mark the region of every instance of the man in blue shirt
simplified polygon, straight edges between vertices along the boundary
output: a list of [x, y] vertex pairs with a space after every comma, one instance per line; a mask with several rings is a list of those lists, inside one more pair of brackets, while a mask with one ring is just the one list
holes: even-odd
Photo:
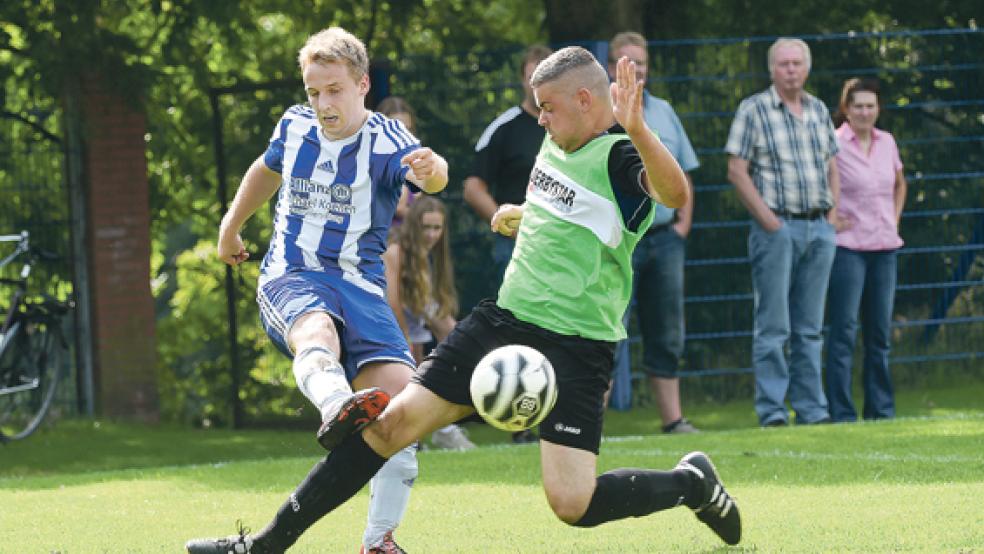
[[[643, 344], [643, 367], [660, 410], [663, 431], [669, 433], [688, 433], [698, 431], [682, 414], [679, 395], [678, 367], [684, 344], [684, 276], [685, 242], [691, 226], [693, 206], [693, 194], [680, 209], [671, 209], [657, 203], [655, 219], [633, 254], [633, 267], [635, 274], [634, 297]], [[685, 172], [692, 190], [692, 179], [688, 173], [699, 166], [694, 150], [678, 117], [669, 103], [644, 91], [643, 105], [645, 122], [654, 131]], [[637, 80], [646, 82], [648, 66], [647, 41], [640, 33], [622, 32], [613, 37], [609, 45], [609, 74], [614, 79], [617, 60], [624, 56], [635, 62]], [[617, 408], [627, 408], [630, 400], [630, 355], [627, 341], [623, 341], [616, 352], [616, 362], [611, 404]]]

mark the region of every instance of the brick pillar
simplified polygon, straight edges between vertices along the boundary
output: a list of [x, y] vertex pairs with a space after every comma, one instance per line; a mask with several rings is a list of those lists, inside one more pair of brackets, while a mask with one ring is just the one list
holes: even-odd
[[84, 132], [84, 181], [86, 185], [86, 254], [89, 262], [94, 387], [96, 411], [101, 416], [156, 422], [160, 418], [156, 376], [156, 349], [154, 305], [150, 289], [150, 235], [149, 189], [145, 151], [146, 118], [144, 112], [94, 75], [82, 79], [79, 102]]

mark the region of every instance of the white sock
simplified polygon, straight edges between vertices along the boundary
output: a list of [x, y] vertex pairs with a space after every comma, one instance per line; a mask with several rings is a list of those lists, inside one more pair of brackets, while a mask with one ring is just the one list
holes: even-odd
[[338, 407], [345, 398], [352, 394], [352, 390], [349, 384], [344, 370], [338, 360], [337, 356], [327, 348], [315, 346], [307, 348], [295, 356], [293, 363], [293, 371], [298, 388], [319, 410], [323, 419], [328, 415], [333, 416]]
[[367, 549], [380, 545], [385, 534], [396, 529], [402, 519], [408, 504], [412, 485], [418, 474], [418, 468], [416, 456], [417, 445], [413, 444], [398, 452], [388, 460], [371, 480], [369, 512], [363, 542]]

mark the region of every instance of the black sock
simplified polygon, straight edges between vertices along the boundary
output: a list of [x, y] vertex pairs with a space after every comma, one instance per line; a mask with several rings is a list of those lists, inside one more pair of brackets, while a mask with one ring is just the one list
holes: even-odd
[[372, 450], [358, 432], [344, 441], [323, 459], [317, 463], [304, 480], [278, 511], [274, 519], [253, 539], [275, 551], [284, 550], [294, 544], [302, 533], [317, 521], [356, 494], [377, 472], [387, 460]]
[[645, 516], [654, 512], [675, 507], [682, 504], [691, 505], [697, 502], [698, 489], [694, 473], [685, 470], [659, 471], [639, 469], [617, 469], [598, 476], [595, 490], [585, 514], [574, 525], [580, 527], [592, 527], [610, 521], [631, 517]]

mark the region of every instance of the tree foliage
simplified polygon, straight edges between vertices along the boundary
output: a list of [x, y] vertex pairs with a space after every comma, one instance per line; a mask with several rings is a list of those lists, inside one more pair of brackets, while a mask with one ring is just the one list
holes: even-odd
[[[330, 25], [341, 25], [366, 40], [373, 61], [394, 63], [411, 52], [433, 54], [487, 49], [503, 43], [521, 43], [537, 38], [542, 18], [538, 5], [519, 0], [499, 0], [480, 7], [462, 0], [338, 1], [293, 2], [282, 0], [200, 2], [193, 0], [40, 0], [11, 0], [0, 4], [0, 80], [4, 110], [56, 135], [61, 133], [57, 106], [67, 83], [84, 75], [99, 76], [148, 113], [147, 156], [150, 175], [153, 249], [151, 279], [157, 300], [162, 384], [167, 412], [174, 417], [220, 419], [229, 411], [223, 391], [228, 379], [225, 308], [220, 266], [210, 256], [221, 207], [218, 197], [209, 89], [270, 80], [298, 81], [292, 101], [301, 101], [296, 52], [308, 35]], [[236, 144], [229, 161], [231, 191], [251, 159], [260, 153], [278, 114], [271, 106], [270, 95], [259, 92], [248, 98], [226, 98], [221, 108], [234, 124], [247, 126], [250, 144]], [[249, 381], [243, 393], [255, 397], [257, 380], [276, 383], [280, 377], [265, 369], [284, 362], [252, 344], [254, 328], [244, 328], [243, 362], [257, 378]], [[240, 294], [240, 317], [256, 319], [251, 293]], [[261, 243], [264, 213], [251, 225], [247, 232]]]
[[[162, 395], [169, 416], [186, 420], [223, 422], [228, 415], [228, 354], [223, 269], [211, 253], [222, 204], [218, 196], [210, 90], [272, 80], [286, 83], [285, 87], [221, 96], [219, 106], [223, 116], [230, 194], [249, 163], [260, 153], [281, 109], [301, 98], [296, 53], [308, 35], [330, 25], [341, 25], [366, 40], [373, 62], [389, 71], [391, 91], [408, 97], [421, 115], [422, 138], [453, 159], [451, 197], [466, 172], [472, 143], [492, 116], [519, 99], [516, 56], [526, 43], [606, 39], [624, 27], [642, 31], [651, 39], [928, 28], [971, 25], [979, 2], [948, 0], [932, 3], [899, 0], [888, 5], [871, 0], [792, 4], [775, 0], [694, 0], [686, 3], [663, 0], [567, 1], [494, 0], [478, 3], [461, 0], [317, 0], [302, 3], [285, 0], [218, 1], [174, 0], [8, 0], [0, 4], [0, 95], [3, 110], [50, 134], [60, 134], [58, 105], [66, 84], [82, 75], [100, 76], [148, 113], [147, 158], [150, 172], [153, 250], [150, 276], [158, 307]], [[241, 360], [251, 374], [241, 394], [266, 411], [285, 415], [298, 405], [285, 360], [269, 346], [258, 327], [251, 293], [257, 266], [248, 265], [237, 272], [239, 321], [248, 321], [240, 336]], [[244, 233], [261, 251], [268, 236], [269, 215], [260, 212]], [[456, 214], [460, 248], [485, 248], [467, 234], [475, 224], [468, 214]], [[715, 67], [712, 51], [675, 62]], [[675, 94], [684, 105], [698, 106], [697, 88]], [[737, 70], [762, 71], [757, 50]], [[721, 68], [734, 61], [722, 50], [716, 54]], [[655, 71], [666, 69], [654, 55]]]

